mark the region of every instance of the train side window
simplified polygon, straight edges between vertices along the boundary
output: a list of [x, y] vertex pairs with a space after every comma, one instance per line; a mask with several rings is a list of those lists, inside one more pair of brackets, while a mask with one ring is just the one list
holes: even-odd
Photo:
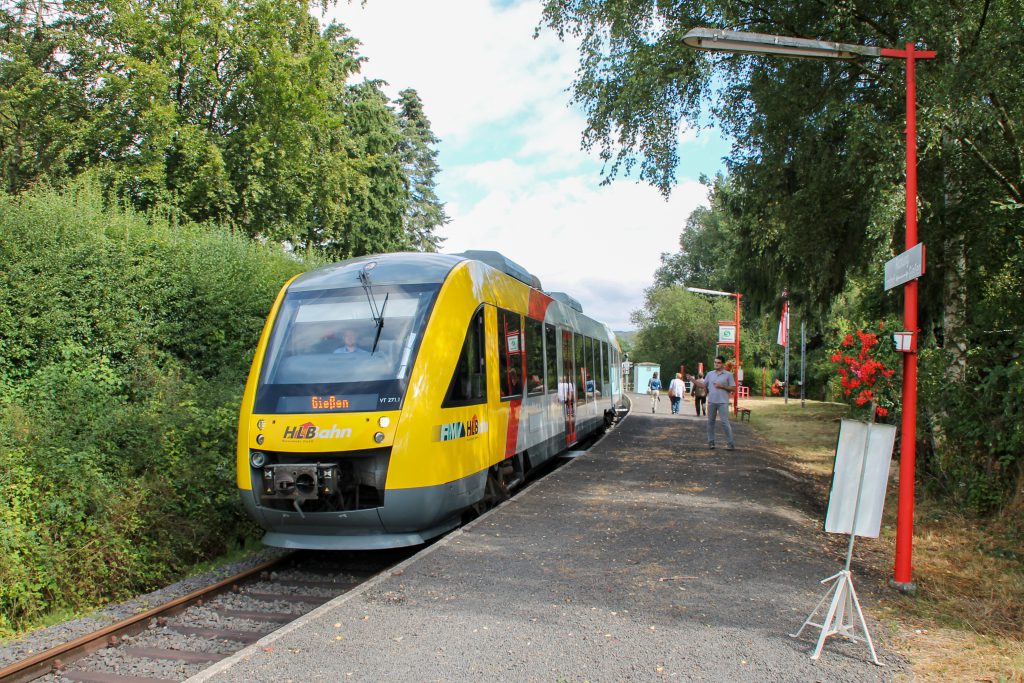
[[525, 325], [527, 391], [529, 395], [539, 395], [544, 393], [544, 353], [543, 322], [527, 317]]
[[545, 348], [545, 366], [546, 386], [548, 392], [556, 392], [558, 382], [557, 359], [557, 338], [555, 326], [544, 324]]
[[578, 403], [586, 403], [585, 378], [588, 374], [588, 369], [585, 348], [587, 338], [582, 335], [575, 335], [574, 353], [576, 365], [575, 382], [575, 389]]
[[595, 398], [597, 391], [596, 381], [599, 370], [599, 358], [595, 358], [596, 354], [597, 340], [592, 338], [586, 338], [586, 351], [589, 371], [586, 377], [586, 390], [590, 398]]
[[486, 382], [485, 325], [484, 309], [482, 305], [473, 315], [465, 339], [446, 397], [441, 407], [449, 407], [478, 404], [486, 402], [487, 395]]
[[524, 349], [521, 316], [517, 313], [505, 310], [498, 309], [499, 359], [499, 378], [501, 398], [507, 400], [521, 397], [523, 392], [522, 375], [524, 371], [523, 354]]
[[602, 341], [600, 344], [600, 352], [602, 364], [601, 374], [602, 386], [604, 392], [606, 393], [610, 390], [609, 383], [609, 370], [610, 363], [607, 342]]

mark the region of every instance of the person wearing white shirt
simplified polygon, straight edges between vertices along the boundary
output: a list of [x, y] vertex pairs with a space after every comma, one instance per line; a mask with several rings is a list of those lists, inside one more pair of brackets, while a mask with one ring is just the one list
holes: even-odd
[[736, 381], [732, 374], [724, 369], [724, 359], [721, 355], [714, 358], [714, 369], [704, 377], [708, 389], [707, 408], [707, 434], [709, 448], [715, 449], [715, 429], [716, 419], [720, 414], [723, 428], [727, 441], [727, 450], [734, 450], [734, 442], [732, 430], [728, 417], [730, 396], [736, 389]]
[[669, 385], [668, 391], [671, 404], [671, 414], [680, 414], [680, 407], [682, 398], [685, 393], [685, 385], [682, 379], [681, 373], [676, 373]]

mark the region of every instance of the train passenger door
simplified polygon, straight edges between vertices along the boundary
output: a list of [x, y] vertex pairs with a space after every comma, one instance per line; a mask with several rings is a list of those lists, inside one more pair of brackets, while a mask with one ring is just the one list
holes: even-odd
[[568, 330], [562, 330], [562, 370], [558, 386], [558, 396], [562, 406], [565, 423], [566, 445], [570, 446], [576, 443], [577, 439], [576, 430], [576, 395], [574, 383], [573, 355], [573, 343], [572, 332]]

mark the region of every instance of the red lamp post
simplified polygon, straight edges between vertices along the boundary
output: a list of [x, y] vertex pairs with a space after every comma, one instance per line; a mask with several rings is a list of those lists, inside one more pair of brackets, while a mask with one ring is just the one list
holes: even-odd
[[[855, 60], [863, 57], [906, 59], [906, 219], [905, 248], [909, 250], [917, 245], [916, 100], [915, 63], [917, 59], [933, 59], [936, 51], [916, 50], [913, 43], [907, 43], [904, 49], [885, 48], [796, 38], [764, 34], [697, 28], [684, 35], [683, 44], [696, 49], [747, 54], [763, 54], [805, 58]], [[911, 558], [912, 548], [916, 446], [917, 398], [917, 380], [918, 286], [914, 278], [904, 285], [904, 326], [913, 336], [910, 349], [904, 353], [902, 398], [903, 406], [901, 428], [899, 502], [898, 506], [894, 583], [900, 589], [913, 591]]]
[[[914, 334], [909, 350], [903, 354], [903, 371], [900, 458], [900, 477], [894, 581], [900, 587], [912, 590], [912, 547], [916, 452], [917, 384], [918, 282], [914, 278], [904, 285], [904, 329]], [[880, 56], [906, 59], [906, 215], [905, 250], [911, 250], [918, 242], [917, 228], [916, 111], [915, 60], [935, 58], [935, 51], [916, 51], [913, 43], [907, 43], [905, 50], [883, 48]]]
[[[737, 374], [736, 378], [737, 382], [737, 390], [733, 393], [734, 415], [738, 415], [738, 409], [739, 387], [741, 362], [740, 359], [740, 320], [741, 306], [740, 306], [742, 294], [722, 291], [688, 287], [687, 290], [691, 292], [706, 294], [714, 296], [731, 296], [736, 297], [735, 311], [733, 323], [735, 330], [735, 337], [733, 342], [722, 342], [719, 340], [718, 346], [733, 346], [735, 355]], [[730, 321], [721, 321], [724, 323]]]

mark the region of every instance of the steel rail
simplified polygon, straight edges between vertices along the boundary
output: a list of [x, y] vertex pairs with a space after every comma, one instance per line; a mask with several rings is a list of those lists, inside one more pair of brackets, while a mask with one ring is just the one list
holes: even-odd
[[63, 644], [54, 647], [0, 669], [0, 683], [25, 683], [48, 673], [62, 657], [68, 657], [64, 664], [106, 647], [108, 638], [123, 635], [133, 635], [146, 629], [146, 621], [184, 608], [205, 597], [222, 591], [243, 580], [267, 570], [289, 557], [291, 553], [263, 563], [213, 584], [199, 589], [159, 606]]

